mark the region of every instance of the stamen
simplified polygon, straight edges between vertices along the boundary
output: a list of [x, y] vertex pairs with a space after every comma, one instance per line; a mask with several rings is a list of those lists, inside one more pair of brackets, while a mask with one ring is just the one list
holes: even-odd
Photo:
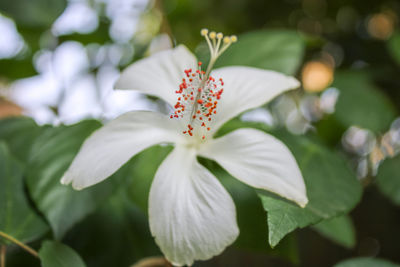
[[212, 121], [212, 116], [217, 113], [218, 102], [221, 98], [223, 91], [224, 82], [222, 78], [216, 79], [214, 77], [210, 76], [211, 70], [217, 59], [231, 44], [237, 41], [237, 36], [226, 36], [224, 37], [222, 33], [210, 32], [206, 29], [202, 29], [200, 33], [205, 38], [210, 50], [210, 60], [206, 71], [201, 70], [202, 62], [198, 62], [198, 69], [194, 70], [190, 69], [184, 70], [185, 76], [179, 86], [179, 90], [174, 92], [179, 95], [177, 101], [174, 107], [175, 109], [174, 113], [170, 115], [170, 118], [188, 118], [189, 122], [186, 130], [182, 131], [183, 134], [193, 135], [195, 127], [199, 127], [200, 134], [198, 136], [205, 140], [206, 136], [206, 131], [210, 131], [212, 129], [206, 124]]

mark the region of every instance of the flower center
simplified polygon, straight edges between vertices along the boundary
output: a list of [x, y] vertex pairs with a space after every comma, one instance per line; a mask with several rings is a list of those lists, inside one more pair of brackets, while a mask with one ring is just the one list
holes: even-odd
[[224, 83], [222, 78], [215, 78], [209, 75], [217, 59], [231, 44], [237, 41], [236, 36], [224, 37], [222, 33], [208, 32], [208, 29], [203, 29], [200, 34], [205, 37], [207, 43], [210, 50], [210, 60], [208, 65], [206, 71], [202, 71], [202, 62], [198, 62], [198, 66], [196, 70], [188, 69], [184, 70], [185, 76], [179, 86], [179, 90], [174, 92], [178, 95], [177, 102], [174, 107], [174, 113], [170, 115], [170, 119], [177, 118], [188, 118], [187, 128], [182, 133], [186, 135], [193, 136], [195, 132], [199, 136], [204, 140], [207, 132], [211, 130], [210, 123], [212, 120], [213, 115], [217, 113], [217, 106], [223, 92]]

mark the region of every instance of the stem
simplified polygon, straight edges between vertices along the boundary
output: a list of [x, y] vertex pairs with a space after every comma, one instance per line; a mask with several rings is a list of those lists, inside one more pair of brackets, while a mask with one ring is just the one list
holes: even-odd
[[5, 266], [6, 254], [6, 247], [5, 245], [1, 245], [0, 250], [0, 265], [1, 267], [5, 267], [6, 265]]
[[8, 240], [14, 243], [19, 246], [23, 249], [25, 250], [32, 255], [36, 257], [38, 257], [38, 252], [37, 252], [33, 249], [27, 245], [24, 244], [18, 240], [11, 236], [6, 234], [6, 233], [0, 231], [0, 237], [4, 237], [3, 238]]

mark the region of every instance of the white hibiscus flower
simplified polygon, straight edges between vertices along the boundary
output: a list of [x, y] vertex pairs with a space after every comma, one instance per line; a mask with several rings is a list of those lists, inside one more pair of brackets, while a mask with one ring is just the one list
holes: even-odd
[[164, 255], [173, 264], [179, 266], [193, 264], [194, 260], [206, 260], [220, 253], [237, 238], [239, 231], [237, 226], [235, 206], [230, 196], [214, 175], [198, 162], [196, 156], [200, 156], [214, 160], [235, 178], [255, 188], [271, 191], [304, 207], [308, 201], [304, 182], [298, 166], [292, 154], [284, 144], [272, 136], [255, 129], [240, 129], [218, 138], [213, 138], [214, 133], [226, 122], [244, 111], [264, 104], [283, 92], [299, 87], [299, 83], [296, 79], [273, 71], [241, 66], [225, 67], [211, 71], [213, 65], [218, 57], [231, 43], [236, 41], [236, 37], [224, 37], [219, 33], [202, 30], [202, 34], [206, 39], [211, 51], [211, 59], [206, 71], [202, 71], [201, 65], [186, 47], [179, 46], [171, 50], [160, 52], [150, 57], [137, 61], [125, 70], [115, 85], [115, 89], [133, 89], [163, 99], [176, 110], [168, 115], [152, 112], [136, 111], [123, 114], [96, 131], [85, 141], [77, 155], [61, 180], [63, 184], [71, 183], [74, 188], [79, 190], [98, 183], [111, 175], [133, 156], [151, 146], [162, 143], [171, 143], [175, 147], [158, 169], [151, 187], [149, 198], [149, 220], [151, 232]]

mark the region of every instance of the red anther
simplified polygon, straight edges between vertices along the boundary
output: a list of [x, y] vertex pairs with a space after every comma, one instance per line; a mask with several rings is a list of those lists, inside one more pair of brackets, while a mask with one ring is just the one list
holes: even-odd
[[197, 114], [200, 114], [201, 113], [200, 110], [197, 110]]
[[201, 66], [202, 64], [201, 60], [200, 62], [199, 60], [198, 65]]
[[205, 138], [204, 134], [202, 137], [203, 141]]
[[193, 80], [194, 79], [190, 78], [189, 81], [192, 82]]
[[203, 127], [205, 127], [206, 126], [204, 122], [200, 125]]
[[192, 132], [190, 131], [188, 132], [190, 136], [193, 136]]
[[193, 101], [194, 99], [194, 97], [192, 97], [189, 99]]
[[208, 118], [209, 121], [211, 121], [211, 118]]
[[216, 114], [218, 112], [214, 110], [214, 112], [212, 113]]
[[183, 131], [183, 134], [186, 134], [187, 132], [188, 131]]
[[198, 99], [197, 102], [199, 104], [203, 104], [203, 100], [202, 99]]
[[200, 88], [198, 88], [198, 92], [201, 92], [203, 90]]
[[203, 118], [201, 117], [199, 117], [199, 120], [203, 120]]
[[205, 75], [203, 74], [207, 73], [205, 71], [201, 71], [201, 74]]
[[173, 117], [173, 115], [170, 115], [171, 120]]
[[192, 115], [194, 116], [191, 118], [196, 119], [196, 115]]
[[207, 127], [207, 131], [210, 131], [210, 127]]

